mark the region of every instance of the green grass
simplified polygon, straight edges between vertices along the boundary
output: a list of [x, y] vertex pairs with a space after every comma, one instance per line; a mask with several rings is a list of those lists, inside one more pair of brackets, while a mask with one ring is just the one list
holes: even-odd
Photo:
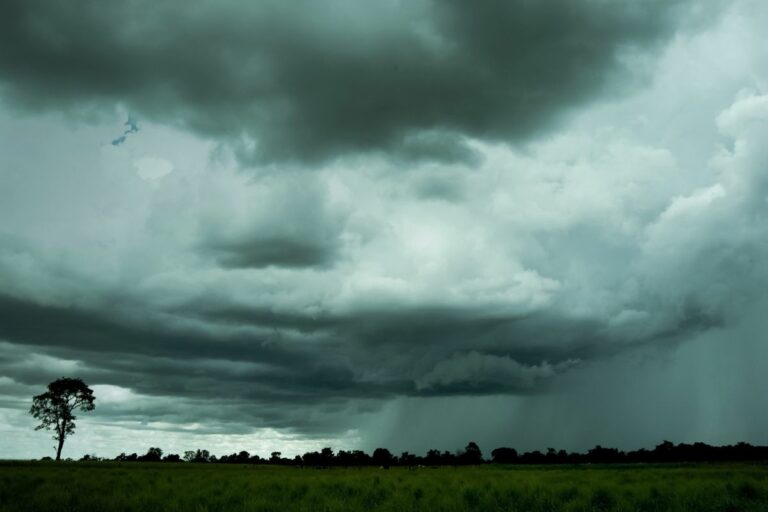
[[253, 511], [527, 511], [768, 511], [768, 468], [758, 465], [522, 467], [492, 466], [409, 470], [405, 467], [383, 470], [375, 468], [318, 470], [287, 467], [188, 464], [94, 463], [0, 463], [0, 512], [90, 511], [131, 511], [224, 512]]

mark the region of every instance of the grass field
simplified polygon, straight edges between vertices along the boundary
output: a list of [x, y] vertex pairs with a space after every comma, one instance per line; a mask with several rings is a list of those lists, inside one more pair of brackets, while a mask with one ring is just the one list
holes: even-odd
[[768, 511], [768, 468], [761, 465], [640, 466], [520, 467], [493, 466], [423, 469], [304, 469], [288, 467], [190, 464], [94, 463], [36, 463], [0, 462], [0, 511], [38, 512], [53, 511], [174, 511], [183, 512], [218, 511], [476, 511]]

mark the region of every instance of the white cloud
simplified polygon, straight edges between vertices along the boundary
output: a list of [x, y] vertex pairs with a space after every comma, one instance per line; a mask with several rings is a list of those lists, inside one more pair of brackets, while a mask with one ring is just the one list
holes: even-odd
[[137, 168], [137, 173], [142, 180], [152, 181], [160, 179], [173, 171], [174, 167], [173, 163], [165, 159], [156, 157], [142, 157], [135, 161], [133, 165]]

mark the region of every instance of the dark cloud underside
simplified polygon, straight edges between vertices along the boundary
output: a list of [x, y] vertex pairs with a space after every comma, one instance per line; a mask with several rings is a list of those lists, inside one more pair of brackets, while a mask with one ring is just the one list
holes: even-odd
[[[322, 404], [343, 406], [350, 400], [379, 400], [401, 396], [442, 396], [540, 393], [552, 377], [573, 367], [603, 359], [627, 350], [597, 322], [540, 314], [529, 316], [496, 316], [480, 310], [433, 308], [398, 311], [380, 310], [341, 315], [307, 315], [275, 312], [265, 309], [191, 303], [168, 313], [146, 312], [140, 317], [79, 307], [47, 305], [5, 296], [0, 298], [0, 339], [10, 341], [17, 358], [31, 351], [81, 363], [76, 372], [88, 381], [121, 386], [149, 396], [173, 396], [196, 401], [225, 400], [237, 406], [210, 414], [223, 421], [252, 416], [268, 426], [313, 430], [316, 419], [299, 419], [291, 412], [293, 407], [309, 408]], [[30, 386], [58, 376], [56, 366], [17, 367], [5, 360], [7, 377]], [[639, 342], [669, 344], [694, 331], [713, 326], [707, 320], [684, 318], [676, 329]], [[189, 320], [206, 320], [204, 327]]]
[[325, 266], [333, 260], [333, 248], [292, 239], [266, 238], [257, 238], [242, 242], [227, 244], [214, 245], [209, 248], [219, 262], [228, 267], [245, 267], [256, 268], [274, 265], [288, 267]]
[[12, 0], [4, 4], [0, 30], [0, 76], [7, 94], [33, 108], [76, 108], [118, 102], [157, 121], [174, 123], [234, 143], [244, 158], [310, 161], [368, 150], [394, 152], [407, 159], [474, 160], [474, 152], [462, 146], [461, 136], [509, 141], [527, 139], [553, 123], [565, 110], [605, 92], [605, 83], [633, 74], [619, 56], [626, 51], [644, 51], [673, 32], [675, 17], [683, 16], [682, 2], [526, 1], [376, 3], [372, 5], [333, 1], [252, 3], [233, 1], [158, 2], [142, 0], [123, 2]]

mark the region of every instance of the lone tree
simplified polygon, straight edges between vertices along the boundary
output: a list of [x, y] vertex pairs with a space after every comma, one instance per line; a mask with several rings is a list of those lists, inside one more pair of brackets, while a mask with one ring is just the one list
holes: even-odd
[[84, 411], [90, 411], [95, 409], [93, 392], [81, 379], [73, 378], [61, 378], [48, 384], [48, 391], [33, 398], [33, 403], [29, 411], [32, 416], [41, 422], [35, 430], [45, 429], [54, 431], [53, 439], [58, 442], [56, 460], [60, 460], [62, 448], [66, 437], [74, 433], [76, 425], [74, 421], [77, 417], [72, 413], [77, 409]]

